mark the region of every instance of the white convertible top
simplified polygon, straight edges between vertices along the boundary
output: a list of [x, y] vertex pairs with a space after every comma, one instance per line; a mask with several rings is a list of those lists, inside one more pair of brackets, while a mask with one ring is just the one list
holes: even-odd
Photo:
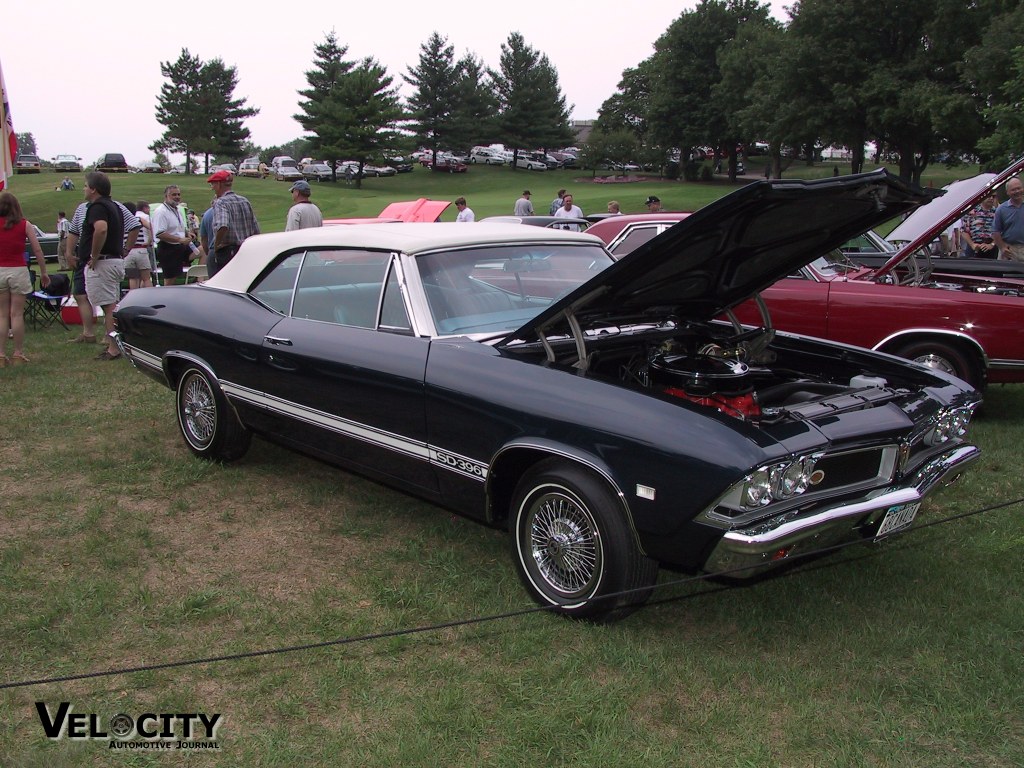
[[284, 252], [328, 248], [359, 248], [400, 252], [412, 255], [439, 250], [472, 246], [501, 245], [536, 242], [541, 243], [561, 242], [604, 246], [597, 237], [582, 233], [516, 224], [464, 223], [369, 223], [350, 226], [337, 226], [305, 229], [253, 236], [246, 240], [232, 261], [206, 282], [208, 286], [244, 293], [269, 263]]

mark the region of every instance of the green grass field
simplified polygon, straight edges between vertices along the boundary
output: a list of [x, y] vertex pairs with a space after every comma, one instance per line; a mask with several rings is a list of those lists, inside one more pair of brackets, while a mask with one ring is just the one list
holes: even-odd
[[[737, 587], [683, 581], [684, 575], [663, 571], [653, 602], [622, 623], [602, 627], [538, 614], [280, 655], [0, 689], [0, 767], [194, 764], [237, 766], [550, 766], [1016, 768], [1024, 764], [1024, 531], [1018, 504], [842, 552], [772, 579]], [[4, 467], [0, 527], [0, 684], [336, 640], [513, 611], [532, 606], [514, 572], [507, 535], [257, 439], [245, 460], [225, 467], [192, 458], [177, 432], [173, 394], [120, 362], [99, 362], [60, 327], [27, 333], [28, 365], [0, 370], [0, 455]], [[361, 192], [341, 187], [314, 190], [329, 215], [371, 215], [393, 199], [467, 196], [481, 215], [509, 210], [525, 180], [544, 202], [565, 182], [590, 211], [607, 198], [641, 200], [651, 190], [678, 208], [722, 187], [655, 182], [587, 187], [570, 176], [473, 169], [464, 179], [426, 174], [368, 182]], [[1024, 496], [1019, 469], [1024, 426], [1024, 385], [991, 387], [972, 433], [984, 456], [961, 482], [922, 508], [923, 524]], [[55, 709], [66, 700], [81, 717], [94, 713], [105, 730], [114, 713], [221, 713], [217, 752], [166, 755], [111, 750], [111, 738], [47, 740], [35, 704]], [[284, 183], [240, 180], [239, 191], [254, 198], [261, 218], [283, 220], [288, 197]], [[72, 198], [17, 176], [13, 189], [41, 213]], [[116, 177], [115, 188], [156, 200], [166, 178]], [[206, 188], [197, 176], [184, 184], [190, 203]]]
[[[425, 197], [451, 201], [462, 194], [479, 219], [487, 216], [512, 214], [514, 202], [526, 188], [531, 191], [536, 212], [545, 214], [558, 189], [567, 188], [586, 214], [605, 212], [608, 200], [618, 200], [626, 213], [647, 212], [642, 203], [651, 193], [661, 198], [665, 210], [692, 211], [724, 195], [747, 181], [732, 185], [720, 174], [711, 182], [689, 183], [642, 175], [632, 182], [596, 181], [610, 178], [602, 172], [564, 170], [531, 172], [504, 167], [473, 165], [466, 174], [433, 173], [417, 165], [411, 174], [365, 179], [360, 190], [342, 183], [313, 184], [313, 200], [328, 218], [376, 216], [388, 203]], [[10, 191], [17, 195], [27, 218], [47, 232], [54, 231], [57, 212], [64, 209], [69, 217], [82, 199], [84, 174], [71, 175], [77, 190], [62, 192], [53, 189], [63, 175], [52, 173], [11, 176]], [[111, 178], [115, 200], [160, 202], [166, 185], [175, 183], [183, 189], [183, 201], [200, 213], [208, 207], [213, 195], [203, 175], [113, 174]], [[263, 232], [282, 231], [291, 201], [287, 183], [238, 177], [233, 185], [236, 192], [250, 198]], [[949, 170], [937, 165], [922, 181], [940, 186], [978, 171], [964, 168]], [[785, 172], [785, 178], [818, 178], [832, 175], [833, 163], [809, 167], [796, 163]], [[748, 162], [751, 179], [760, 177], [763, 167], [754, 159]], [[457, 213], [452, 205], [441, 219], [452, 222]]]

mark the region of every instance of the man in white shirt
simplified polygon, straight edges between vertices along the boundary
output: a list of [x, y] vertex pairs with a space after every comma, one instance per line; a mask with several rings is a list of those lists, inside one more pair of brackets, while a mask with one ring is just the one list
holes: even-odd
[[156, 255], [159, 266], [162, 270], [165, 283], [171, 283], [180, 277], [193, 257], [192, 245], [194, 246], [192, 235], [187, 231], [179, 208], [181, 193], [177, 185], [171, 185], [165, 188], [165, 201], [152, 212], [151, 222], [154, 239], [157, 244]]
[[323, 219], [320, 209], [310, 201], [311, 189], [309, 183], [304, 180], [294, 182], [290, 189], [292, 195], [293, 205], [287, 214], [285, 231], [289, 231], [307, 228], [321, 227]]
[[465, 197], [459, 197], [454, 202], [455, 205], [459, 212], [456, 219], [456, 222], [461, 223], [475, 222], [475, 215], [472, 209], [468, 208]]
[[[567, 192], [563, 197], [562, 206], [555, 211], [554, 217], [560, 218], [583, 219], [584, 215], [581, 208], [573, 204], [573, 195]], [[576, 223], [567, 223], [555, 225], [560, 229], [575, 231], [580, 231], [580, 225]]]

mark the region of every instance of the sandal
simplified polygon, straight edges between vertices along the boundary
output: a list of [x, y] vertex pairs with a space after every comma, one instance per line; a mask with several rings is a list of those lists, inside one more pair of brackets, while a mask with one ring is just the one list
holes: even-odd
[[89, 336], [83, 333], [68, 342], [72, 344], [81, 344], [86, 343], [91, 344], [97, 342], [97, 338], [95, 335]]
[[22, 353], [14, 353], [11, 357], [11, 365], [16, 366], [27, 363], [31, 361]]
[[109, 350], [105, 350], [95, 357], [98, 360], [115, 360], [121, 358], [122, 354], [119, 352], [116, 354], [111, 354]]

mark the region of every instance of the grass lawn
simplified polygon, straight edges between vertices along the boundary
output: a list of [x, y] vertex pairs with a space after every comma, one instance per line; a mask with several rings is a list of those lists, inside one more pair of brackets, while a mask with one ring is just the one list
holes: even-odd
[[[1020, 504], [840, 553], [776, 578], [740, 587], [678, 581], [684, 576], [663, 571], [652, 603], [618, 625], [596, 626], [541, 614], [287, 654], [0, 690], [0, 766], [166, 765], [161, 756], [140, 750], [112, 755], [110, 740], [47, 740], [35, 705], [70, 702], [74, 713], [96, 713], [104, 731], [115, 713], [220, 713], [219, 752], [174, 757], [230, 766], [834, 766], [950, 768], [1016, 768], [1024, 763], [1024, 581]], [[307, 644], [513, 611], [531, 606], [514, 572], [507, 535], [257, 439], [245, 460], [225, 467], [193, 459], [178, 434], [172, 394], [122, 363], [94, 361], [97, 350], [64, 344], [73, 334], [58, 327], [26, 334], [30, 365], [0, 370], [0, 454], [4, 468], [0, 528], [0, 683]], [[360, 192], [340, 186], [313, 190], [329, 215], [372, 215], [393, 199], [466, 195], [479, 215], [509, 211], [525, 180], [543, 202], [564, 182], [589, 211], [606, 199], [639, 199], [654, 191], [672, 207], [685, 207], [686, 195], [723, 189], [661, 182], [586, 186], [567, 173], [535, 175], [475, 167], [464, 179], [417, 172], [410, 178], [370, 180]], [[1024, 429], [1024, 386], [992, 386], [972, 434], [985, 453], [961, 483], [922, 507], [922, 524], [1024, 496], [1019, 468]], [[284, 221], [287, 185], [242, 179], [238, 190], [254, 199], [262, 219]], [[76, 196], [37, 189], [17, 176], [14, 191], [45, 211]], [[131, 176], [113, 182], [154, 201], [168, 178]], [[198, 200], [206, 184], [198, 177], [185, 179], [186, 199]]]

